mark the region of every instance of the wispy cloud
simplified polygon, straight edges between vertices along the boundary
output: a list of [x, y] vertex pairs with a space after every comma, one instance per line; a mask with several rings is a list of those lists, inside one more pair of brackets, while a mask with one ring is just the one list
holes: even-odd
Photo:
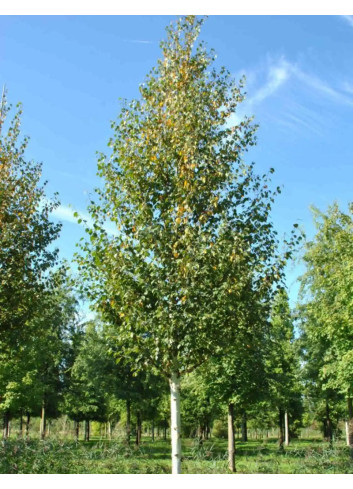
[[[231, 119], [231, 125], [239, 123], [246, 115], [258, 113], [262, 106], [266, 106], [265, 117], [280, 126], [286, 131], [299, 132], [301, 128], [321, 136], [325, 134], [325, 129], [332, 119], [333, 109], [338, 104], [344, 107], [353, 107], [353, 84], [347, 82], [343, 84], [340, 82], [335, 85], [302, 68], [299, 64], [288, 61], [284, 56], [278, 59], [268, 59], [265, 65], [251, 72], [251, 82], [248, 91], [252, 94], [239, 109], [238, 113]], [[324, 116], [324, 110], [330, 113], [330, 118]], [[266, 100], [271, 98], [275, 101], [269, 105]], [[322, 107], [325, 102], [324, 109], [318, 112], [318, 106]]]
[[308, 87], [314, 89], [315, 92], [327, 97], [337, 102], [348, 105], [353, 105], [353, 99], [340, 91], [340, 90], [334, 88], [324, 81], [314, 75], [305, 72], [296, 67], [293, 66], [293, 73], [297, 79], [304, 83]]
[[[76, 224], [78, 224], [78, 218], [73, 214], [76, 212], [71, 206], [61, 205], [57, 207], [57, 208], [53, 210], [52, 215], [58, 219], [68, 222]], [[93, 226], [93, 222], [90, 217], [86, 214], [81, 212], [77, 212], [82, 220], [87, 221], [87, 223], [90, 227]]]
[[341, 16], [352, 28], [353, 26], [353, 15], [344, 15], [342, 16]]
[[147, 40], [140, 40], [136, 39], [134, 40], [126, 39], [123, 41], [129, 43], [146, 44], [153, 44], [153, 41]]
[[343, 90], [348, 93], [353, 94], [353, 83], [345, 82], [344, 82], [342, 86]]
[[[93, 228], [93, 221], [87, 213], [79, 211], [75, 211], [71, 206], [65, 205], [59, 205], [54, 211], [53, 209], [52, 215], [58, 219], [67, 222], [72, 223], [86, 227]], [[107, 222], [103, 227], [108, 234], [113, 236], [117, 236], [119, 234], [114, 223]], [[75, 217], [75, 212], [77, 212], [79, 217]], [[78, 219], [82, 219], [82, 222], [78, 223]]]
[[[283, 58], [274, 62], [267, 63], [265, 76], [266, 80], [264, 84], [254, 89], [253, 95], [246, 99], [239, 109], [237, 113], [232, 116], [229, 125], [237, 125], [244, 119], [245, 115], [250, 115], [254, 113], [255, 108], [268, 98], [275, 95], [278, 90], [289, 80], [291, 73], [291, 65]], [[246, 77], [247, 85], [251, 87], [255, 85], [259, 74], [258, 70], [242, 70]], [[235, 78], [240, 78], [240, 75]]]
[[254, 96], [249, 99], [248, 103], [252, 105], [257, 104], [263, 101], [277, 92], [280, 87], [289, 79], [292, 71], [290, 64], [282, 58], [280, 61], [275, 64], [269, 66], [266, 83], [261, 87], [257, 91]]

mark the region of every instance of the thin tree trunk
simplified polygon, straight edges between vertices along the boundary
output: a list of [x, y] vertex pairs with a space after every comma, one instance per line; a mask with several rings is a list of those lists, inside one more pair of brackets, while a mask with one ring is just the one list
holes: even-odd
[[196, 433], [197, 438], [198, 446], [201, 446], [203, 442], [202, 437], [202, 428], [200, 424], [199, 423]]
[[284, 449], [283, 445], [284, 441], [283, 424], [283, 413], [282, 409], [279, 409], [279, 449], [282, 450]]
[[166, 440], [167, 438], [167, 421], [165, 418], [164, 422], [163, 433], [163, 439]]
[[332, 446], [333, 436], [332, 423], [330, 417], [330, 411], [329, 407], [328, 400], [326, 400], [326, 431], [327, 441], [329, 442], [330, 446]]
[[41, 417], [40, 428], [40, 436], [41, 440], [44, 440], [46, 431], [46, 419], [45, 404], [43, 400], [42, 405]]
[[171, 408], [171, 434], [172, 456], [172, 474], [181, 474], [181, 429], [180, 406], [180, 379], [177, 373], [173, 372], [170, 379]]
[[247, 424], [247, 418], [246, 411], [243, 411], [242, 418], [241, 426], [242, 436], [242, 442], [246, 442], [248, 441]]
[[31, 413], [27, 412], [26, 421], [26, 430], [25, 428], [26, 434], [26, 440], [30, 439], [29, 438], [29, 430], [30, 418], [30, 414]]
[[350, 445], [349, 440], [350, 442], [349, 437], [349, 423], [347, 419], [345, 422], [346, 441], [347, 446], [349, 446]]
[[141, 442], [142, 430], [142, 426], [141, 413], [139, 410], [137, 413], [137, 418], [136, 435], [136, 445], [139, 446]]
[[23, 438], [23, 415], [21, 411], [20, 417], [20, 421], [19, 434], [20, 438]]
[[130, 445], [131, 426], [131, 404], [130, 400], [127, 400], [126, 403], [127, 418], [126, 423], [126, 440], [128, 445]]
[[350, 456], [353, 460], [353, 404], [352, 399], [350, 396], [347, 400], [348, 415], [347, 432], [347, 443], [350, 448]]
[[151, 435], [152, 441], [153, 442], [155, 441], [154, 426], [154, 420], [152, 419], [151, 431]]
[[111, 440], [112, 438], [112, 430], [111, 423], [109, 420], [108, 425], [108, 439]]
[[9, 435], [9, 415], [6, 411], [3, 417], [3, 440], [5, 441], [8, 439]]
[[235, 445], [234, 422], [234, 406], [232, 403], [228, 405], [228, 455], [229, 469], [232, 473], [236, 472], [235, 463]]
[[84, 440], [87, 442], [89, 442], [90, 438], [90, 422], [89, 420], [85, 420], [85, 435]]
[[75, 434], [76, 444], [79, 440], [79, 427], [80, 425], [79, 421], [76, 421], [75, 424]]
[[284, 415], [285, 433], [285, 446], [289, 446], [289, 424], [288, 411], [286, 410]]
[[348, 416], [348, 444], [353, 450], [353, 404], [352, 399], [350, 396], [347, 400]]

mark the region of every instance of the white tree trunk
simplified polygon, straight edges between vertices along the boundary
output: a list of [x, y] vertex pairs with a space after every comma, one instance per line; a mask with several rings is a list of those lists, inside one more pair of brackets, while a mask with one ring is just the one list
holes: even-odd
[[289, 424], [288, 413], [289, 412], [285, 411], [285, 418], [284, 416], [285, 422], [285, 446], [289, 446]]
[[177, 374], [178, 373], [173, 372], [171, 376], [170, 382], [171, 404], [171, 434], [172, 456], [172, 474], [181, 474], [181, 433], [180, 410], [180, 379]]
[[236, 472], [235, 465], [235, 447], [234, 424], [234, 406], [231, 402], [228, 406], [228, 460], [229, 470], [232, 472]]
[[347, 420], [345, 422], [346, 438], [346, 443], [348, 447], [350, 445], [349, 440], [349, 424]]

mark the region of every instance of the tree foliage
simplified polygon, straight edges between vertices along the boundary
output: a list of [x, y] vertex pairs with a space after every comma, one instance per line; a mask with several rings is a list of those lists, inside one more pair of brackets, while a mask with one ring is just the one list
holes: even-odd
[[[167, 40], [161, 43], [163, 55], [140, 88], [141, 98], [125, 105], [117, 122], [112, 124], [114, 135], [109, 144], [112, 151], [110, 157], [101, 156], [97, 167], [104, 186], [98, 190], [99, 203], [92, 202], [89, 211], [95, 223], [88, 231], [91, 239], [82, 245], [84, 255], [80, 262], [88, 296], [107, 319], [116, 325], [118, 340], [123, 342], [125, 355], [129, 347], [142, 363], [156, 366], [169, 377], [172, 370], [179, 373], [191, 371], [218, 348], [224, 348], [238, 327], [228, 320], [237, 308], [241, 312], [243, 296], [253, 290], [270, 290], [274, 281], [280, 279], [284, 259], [276, 254], [276, 234], [268, 218], [275, 193], [268, 188], [267, 177], [255, 175], [253, 164], [247, 166], [242, 160], [242, 153], [255, 142], [253, 125], [248, 117], [235, 126], [231, 126], [231, 118], [244, 98], [242, 81], [237, 85], [223, 67], [219, 72], [210, 68], [215, 58], [213, 52], [208, 53], [203, 43], [195, 44], [202, 22], [191, 16], [179, 20], [176, 26], [169, 28]], [[116, 236], [109, 236], [103, 226], [108, 219], [116, 225]]]
[[7, 125], [8, 114], [11, 107], [7, 105], [6, 98], [4, 93], [1, 103], [0, 114], [0, 339], [2, 346], [11, 339], [18, 340], [20, 334], [24, 332], [26, 323], [31, 317], [40, 300], [41, 293], [48, 285], [47, 272], [55, 263], [57, 259], [57, 250], [49, 247], [59, 234], [60, 225], [50, 222], [50, 213], [58, 204], [56, 197], [50, 203], [46, 198], [44, 185], [40, 185], [41, 173], [41, 165], [25, 160], [25, 152], [29, 138], [20, 139], [20, 127], [22, 110], [20, 104], [12, 121]]

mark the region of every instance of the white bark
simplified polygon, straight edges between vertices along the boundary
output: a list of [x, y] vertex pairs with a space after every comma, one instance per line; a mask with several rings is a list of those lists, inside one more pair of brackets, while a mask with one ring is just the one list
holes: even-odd
[[233, 404], [229, 404], [228, 409], [228, 461], [229, 469], [232, 473], [236, 471], [235, 466], [235, 448], [234, 425], [234, 408]]
[[284, 416], [285, 422], [285, 446], [289, 446], [289, 424], [288, 413], [289, 412], [285, 411], [285, 418]]
[[345, 423], [346, 437], [346, 443], [348, 447], [350, 445], [349, 440], [349, 423], [346, 419]]
[[173, 372], [171, 376], [170, 383], [171, 405], [171, 434], [172, 456], [172, 474], [181, 474], [181, 433], [180, 410], [180, 379], [177, 374], [178, 373]]

